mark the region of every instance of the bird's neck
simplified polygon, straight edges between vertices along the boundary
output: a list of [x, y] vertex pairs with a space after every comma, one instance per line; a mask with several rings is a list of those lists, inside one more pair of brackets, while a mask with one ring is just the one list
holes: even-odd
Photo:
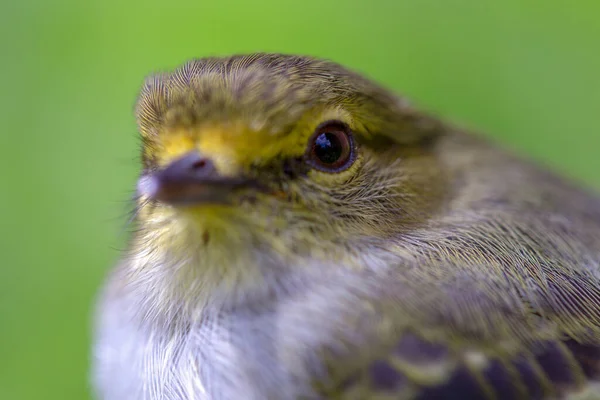
[[125, 280], [129, 292], [142, 301], [138, 302], [141, 306], [139, 312], [141, 318], [150, 323], [171, 324], [177, 321], [194, 321], [202, 318], [208, 313], [220, 313], [241, 308], [256, 307], [272, 302], [292, 286], [299, 287], [303, 278], [298, 262], [286, 259], [267, 248], [243, 247], [228, 248], [227, 243], [212, 243], [208, 246], [184, 250], [180, 247], [163, 246], [150, 251], [132, 251], [124, 264]]
[[[261, 234], [261, 229], [244, 229], [226, 224], [191, 224], [189, 219], [164, 218], [138, 231], [133, 238], [128, 256], [124, 263], [126, 287], [140, 300], [140, 314], [145, 321], [167, 324], [177, 320], [190, 321], [201, 319], [206, 313], [247, 308], [259, 309], [291, 293], [300, 291], [311, 282], [322, 280], [326, 274], [346, 271], [359, 270], [370, 262], [362, 258], [369, 254], [371, 264], [374, 251], [358, 245], [354, 246], [343, 245], [320, 248], [316, 245], [306, 251], [300, 246], [301, 240], [293, 235], [276, 236]], [[205, 232], [209, 234], [206, 241]]]

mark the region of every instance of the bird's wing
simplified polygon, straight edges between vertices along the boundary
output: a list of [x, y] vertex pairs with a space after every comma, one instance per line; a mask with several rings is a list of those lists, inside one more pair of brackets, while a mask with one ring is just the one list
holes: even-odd
[[[348, 344], [345, 351], [323, 351], [328, 377], [316, 383], [317, 391], [326, 398], [339, 399], [552, 399], [600, 399], [600, 339], [597, 320], [600, 303], [594, 302], [600, 286], [593, 275], [577, 276], [556, 276], [557, 286], [527, 297], [510, 287], [509, 281], [491, 281], [486, 274], [471, 273], [466, 270], [430, 280], [436, 284], [418, 284], [420, 272], [410, 278], [411, 271], [404, 273], [408, 283], [379, 282], [380, 291], [370, 299], [361, 300], [369, 307], [355, 309], [357, 323], [345, 325], [361, 332], [360, 339]], [[385, 287], [395, 287], [393, 295], [389, 297]]]
[[469, 346], [451, 350], [444, 344], [430, 341], [412, 333], [403, 334], [397, 345], [388, 355], [369, 362], [361, 368], [329, 385], [320, 387], [321, 392], [326, 398], [339, 399], [496, 399], [500, 400], [517, 399], [600, 399], [600, 381], [596, 380], [600, 377], [600, 346], [596, 344], [585, 344], [572, 340], [539, 342], [528, 348], [524, 348], [511, 358], [500, 355], [492, 356]]

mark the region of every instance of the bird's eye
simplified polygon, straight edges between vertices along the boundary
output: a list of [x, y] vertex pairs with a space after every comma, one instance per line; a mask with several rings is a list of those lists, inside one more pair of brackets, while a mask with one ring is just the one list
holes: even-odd
[[325, 172], [339, 172], [348, 168], [354, 160], [354, 152], [352, 136], [348, 127], [344, 124], [340, 122], [330, 122], [320, 125], [310, 139], [307, 151], [307, 161], [315, 168]]

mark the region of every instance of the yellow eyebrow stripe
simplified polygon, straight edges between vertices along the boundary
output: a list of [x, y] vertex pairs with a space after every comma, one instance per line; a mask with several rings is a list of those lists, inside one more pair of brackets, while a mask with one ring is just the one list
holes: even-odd
[[263, 131], [252, 131], [246, 127], [234, 126], [207, 126], [191, 129], [179, 129], [162, 132], [159, 141], [160, 145], [155, 149], [155, 155], [160, 166], [166, 165], [188, 152], [196, 150], [212, 160], [220, 174], [227, 176], [234, 176], [242, 170], [249, 168], [252, 164], [264, 164], [278, 156], [298, 156], [304, 152], [303, 140], [299, 142], [297, 135], [274, 136], [272, 133]]

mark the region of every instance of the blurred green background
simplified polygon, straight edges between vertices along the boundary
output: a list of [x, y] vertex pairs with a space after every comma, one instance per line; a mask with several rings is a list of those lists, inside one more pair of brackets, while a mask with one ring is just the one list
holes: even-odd
[[310, 54], [334, 59], [364, 73], [413, 99], [416, 103], [447, 118], [483, 132], [591, 186], [600, 187], [598, 148], [600, 144], [600, 2], [593, 0], [564, 1], [406, 0], [368, 1], [341, 0], [267, 1], [68, 1], [24, 0], [0, 5], [1, 62], [0, 203], [1, 217], [0, 243], [3, 263], [0, 267], [0, 399], [89, 399], [88, 376], [91, 307], [98, 287], [126, 238], [123, 227], [136, 174], [138, 146], [132, 108], [142, 78], [152, 71], [173, 67], [189, 58], [238, 52], [269, 51]]

